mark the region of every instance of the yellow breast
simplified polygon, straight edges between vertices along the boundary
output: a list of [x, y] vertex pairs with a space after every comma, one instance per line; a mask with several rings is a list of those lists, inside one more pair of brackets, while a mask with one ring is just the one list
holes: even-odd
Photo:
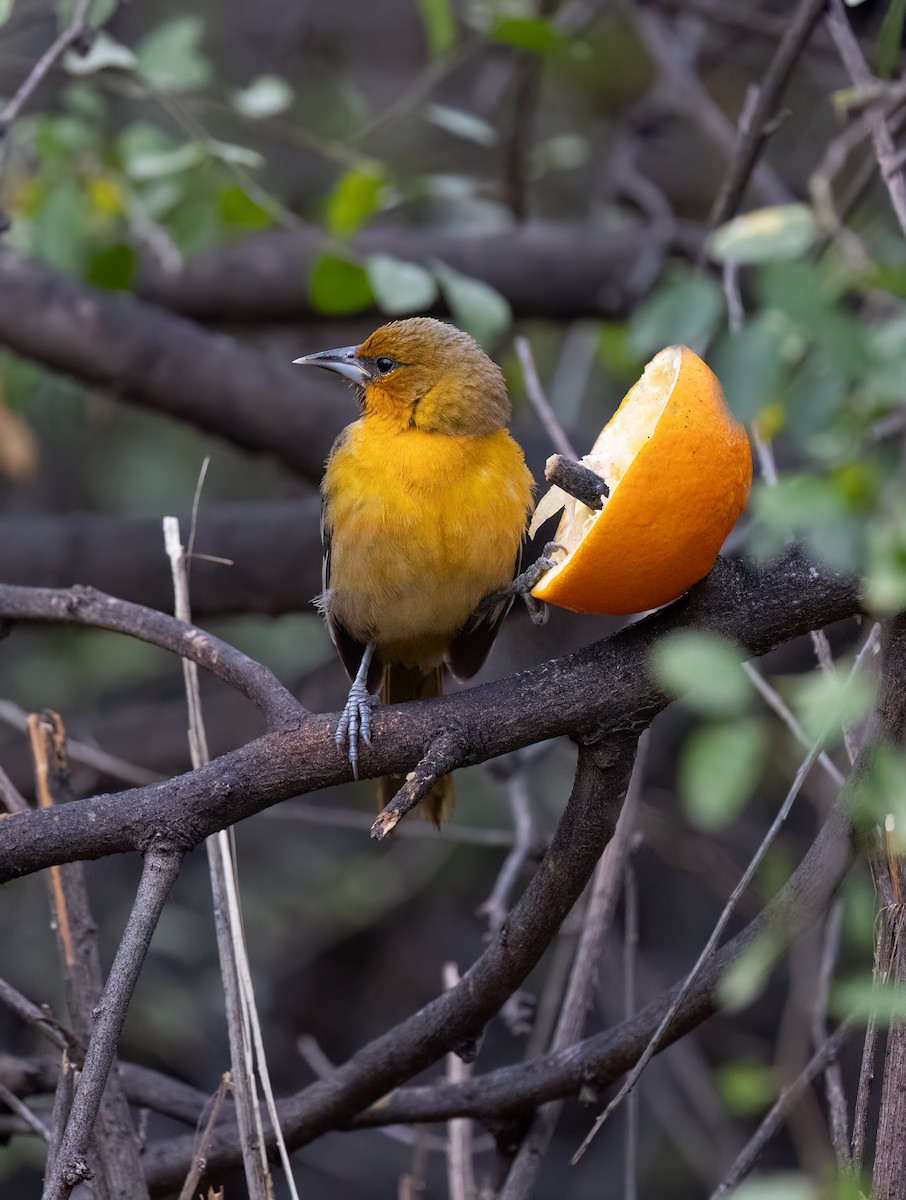
[[351, 426], [330, 459], [324, 479], [325, 517], [331, 540], [331, 572], [326, 603], [328, 610], [357, 640], [375, 641], [386, 659], [427, 667], [442, 661], [444, 647], [488, 593], [510, 581], [531, 503], [532, 479], [519, 448], [504, 428], [478, 438], [437, 434], [365, 417]]

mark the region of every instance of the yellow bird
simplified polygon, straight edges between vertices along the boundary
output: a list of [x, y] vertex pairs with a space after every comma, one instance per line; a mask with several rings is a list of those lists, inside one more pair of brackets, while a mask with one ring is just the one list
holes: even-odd
[[[333, 446], [322, 484], [323, 591], [318, 601], [339, 654], [353, 682], [335, 737], [339, 750], [346, 748], [357, 776], [360, 738], [370, 746], [372, 693], [379, 688], [385, 704], [440, 696], [445, 667], [460, 679], [474, 675], [486, 658], [512, 597], [495, 596], [515, 579], [534, 483], [520, 448], [505, 429], [511, 409], [502, 372], [469, 335], [436, 319], [411, 318], [382, 326], [360, 345], [319, 352], [294, 361], [335, 371], [354, 383], [363, 417], [344, 429]], [[452, 803], [452, 783], [445, 777], [426, 796], [427, 813], [437, 822]], [[385, 803], [402, 781], [383, 780], [380, 800]]]

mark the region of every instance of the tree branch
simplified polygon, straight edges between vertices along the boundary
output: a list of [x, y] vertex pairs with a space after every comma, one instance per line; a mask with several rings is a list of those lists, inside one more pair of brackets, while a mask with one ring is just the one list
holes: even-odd
[[[361, 759], [362, 778], [407, 773], [441, 730], [458, 741], [458, 766], [470, 765], [547, 738], [591, 730], [640, 729], [670, 702], [648, 673], [649, 654], [657, 639], [678, 629], [706, 629], [738, 641], [749, 655], [759, 655], [802, 633], [862, 611], [858, 580], [813, 563], [794, 550], [783, 558], [762, 567], [719, 559], [709, 576], [676, 603], [598, 643], [515, 676], [434, 701], [379, 708], [374, 715], [374, 744]], [[213, 638], [160, 615], [76, 589], [61, 593], [0, 587], [0, 618], [29, 619], [31, 599], [39, 620], [87, 624], [89, 611], [97, 611], [96, 623], [144, 638], [173, 649], [221, 675], [263, 706], [284, 727], [170, 782], [72, 802], [53, 814], [33, 812], [8, 817], [0, 825], [0, 882], [58, 863], [170, 843], [186, 850], [213, 832], [289, 797], [351, 779], [350, 763], [336, 753], [332, 732], [337, 715], [307, 715], [274, 681], [269, 671]], [[132, 610], [141, 618], [136, 629], [126, 614]]]
[[739, 137], [727, 175], [712, 207], [709, 224], [712, 228], [721, 224], [734, 214], [742, 199], [761, 150], [768, 136], [768, 125], [785, 90], [797, 61], [804, 50], [827, 4], [827, 0], [800, 0], [799, 5], [783, 36], [758, 88], [757, 98]]
[[42, 1200], [67, 1200], [73, 1187], [88, 1177], [86, 1153], [131, 997], [161, 911], [181, 865], [182, 856], [177, 853], [152, 851], [146, 858], [143, 873], [129, 919], [95, 1015], [95, 1022], [69, 1118], [45, 1186]]
[[[639, 257], [652, 241], [652, 230], [646, 225], [615, 231], [601, 225], [536, 221], [487, 234], [455, 234], [410, 225], [367, 230], [351, 242], [350, 255], [357, 259], [381, 253], [430, 267], [437, 259], [465, 274], [487, 282], [507, 298], [516, 316], [569, 320], [585, 316], [626, 315], [638, 301], [638, 291], [625, 286]], [[201, 321], [324, 320], [311, 303], [308, 283], [315, 260], [323, 251], [323, 231], [313, 228], [262, 234], [195, 256], [177, 273], [164, 273], [148, 262], [137, 286], [142, 297]], [[700, 229], [680, 222], [668, 248], [693, 258], [701, 244]]]
[[0, 345], [85, 384], [107, 388], [126, 401], [191, 423], [250, 450], [272, 454], [310, 481], [319, 481], [332, 440], [343, 423], [344, 407], [337, 393], [285, 362], [245, 346], [224, 334], [213, 334], [187, 321], [128, 295], [101, 292], [38, 263], [0, 251]]
[[81, 586], [63, 589], [24, 588], [0, 584], [0, 609], [5, 619], [18, 622], [80, 625], [123, 633], [170, 651], [204, 668], [233, 686], [251, 701], [273, 728], [297, 723], [305, 711], [268, 669], [215, 636], [149, 608], [125, 602]]
[[[320, 589], [321, 548], [318, 530], [319, 498], [313, 495], [291, 501], [255, 504], [228, 504], [204, 506], [199, 512], [191, 571], [193, 610], [199, 618], [249, 612], [272, 616], [307, 610]], [[160, 518], [73, 513], [68, 514], [0, 516], [0, 579], [7, 584], [55, 588], [81, 584], [163, 612], [172, 611], [172, 590], [167, 560], [160, 547]], [[205, 555], [230, 560], [234, 565], [205, 560]]]
[[[332, 1127], [343, 1113], [350, 1115], [383, 1096], [391, 1087], [438, 1060], [447, 1051], [475, 1039], [532, 970], [584, 888], [603, 849], [613, 835], [632, 768], [637, 736], [623, 731], [602, 742], [581, 744], [573, 791], [545, 858], [494, 940], [457, 985], [357, 1053], [329, 1077], [314, 1084], [296, 1099], [291, 1116], [296, 1128], [296, 1141], [303, 1129], [305, 1140]], [[160, 1187], [181, 1179], [191, 1158], [191, 1137], [146, 1152], [148, 1176]], [[216, 1130], [208, 1154], [223, 1166], [238, 1150], [235, 1139]]]

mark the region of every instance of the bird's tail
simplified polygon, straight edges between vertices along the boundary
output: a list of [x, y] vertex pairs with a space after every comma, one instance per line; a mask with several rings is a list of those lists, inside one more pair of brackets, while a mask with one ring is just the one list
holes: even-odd
[[[443, 694], [443, 666], [424, 671], [395, 664], [385, 670], [381, 691], [381, 703], [389, 704], [432, 699]], [[433, 786], [418, 809], [421, 814], [429, 818], [439, 827], [442, 820], [450, 816], [454, 807], [455, 797], [451, 776], [443, 776]], [[405, 782], [405, 776], [390, 776], [378, 780], [378, 803], [382, 810]]]

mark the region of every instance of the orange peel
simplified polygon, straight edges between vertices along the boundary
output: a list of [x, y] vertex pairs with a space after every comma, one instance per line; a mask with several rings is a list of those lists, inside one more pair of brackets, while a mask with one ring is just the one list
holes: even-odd
[[717, 378], [697, 355], [686, 347], [672, 346], [656, 354], [581, 462], [607, 482], [611, 492], [600, 511], [590, 508], [555, 485], [540, 499], [529, 530], [532, 536], [546, 519], [564, 510], [555, 538], [566, 550], [532, 590], [534, 598], [575, 611], [604, 614], [629, 614], [656, 608], [679, 597], [709, 572], [726, 538], [746, 504], [751, 485], [752, 461], [747, 434], [728, 410]]

